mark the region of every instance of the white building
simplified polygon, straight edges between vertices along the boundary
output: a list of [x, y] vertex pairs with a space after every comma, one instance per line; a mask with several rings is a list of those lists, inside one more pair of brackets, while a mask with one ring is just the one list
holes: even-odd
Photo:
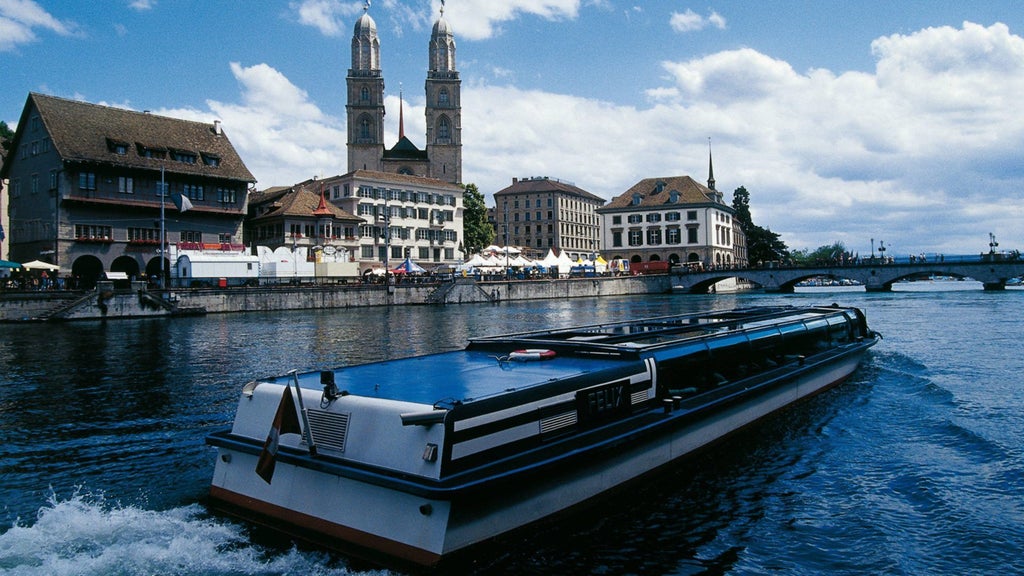
[[746, 264], [745, 240], [732, 207], [724, 202], [721, 193], [714, 189], [713, 176], [709, 181], [709, 186], [704, 186], [689, 176], [668, 177], [644, 179], [597, 211], [601, 218], [602, 255], [608, 260], [621, 258], [634, 262], [665, 261], [704, 266], [730, 266]]

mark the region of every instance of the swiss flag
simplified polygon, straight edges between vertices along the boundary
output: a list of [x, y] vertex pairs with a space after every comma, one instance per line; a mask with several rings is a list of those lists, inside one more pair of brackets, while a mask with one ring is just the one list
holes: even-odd
[[301, 433], [301, 427], [296, 412], [296, 408], [291, 389], [289, 382], [285, 389], [275, 415], [272, 426], [259, 457], [255, 472], [270, 485], [275, 469], [280, 435], [287, 433]]

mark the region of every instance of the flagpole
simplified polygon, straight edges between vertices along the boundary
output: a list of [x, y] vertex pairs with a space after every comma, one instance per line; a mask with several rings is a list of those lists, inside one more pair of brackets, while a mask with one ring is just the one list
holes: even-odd
[[310, 430], [308, 417], [303, 400], [302, 393], [297, 374], [297, 370], [293, 369], [288, 372], [291, 376], [296, 386], [296, 391], [298, 399], [298, 404], [300, 412], [302, 416], [302, 425], [304, 434], [307, 442], [310, 455], [317, 456], [317, 449]]
[[164, 167], [165, 166], [161, 165], [161, 177], [159, 195], [160, 193], [160, 249], [159, 253], [160, 261], [160, 277], [159, 286], [161, 290], [165, 288], [166, 270], [166, 246], [165, 223], [165, 199], [166, 193]]

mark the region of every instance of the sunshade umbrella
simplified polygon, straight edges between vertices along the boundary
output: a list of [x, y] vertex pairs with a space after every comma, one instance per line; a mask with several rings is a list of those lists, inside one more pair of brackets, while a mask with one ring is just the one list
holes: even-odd
[[59, 271], [60, 267], [56, 265], [41, 261], [37, 260], [33, 260], [33, 261], [22, 264], [22, 267], [29, 270], [36, 270]]
[[4, 260], [0, 260], [0, 268], [9, 268], [13, 269], [20, 268], [21, 264], [11, 261]]

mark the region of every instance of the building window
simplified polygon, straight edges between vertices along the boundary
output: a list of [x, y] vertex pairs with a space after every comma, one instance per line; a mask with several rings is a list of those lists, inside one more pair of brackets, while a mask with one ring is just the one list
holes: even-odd
[[128, 150], [129, 146], [127, 142], [120, 141], [107, 138], [107, 146], [109, 151], [115, 154], [120, 155], [126, 155]]
[[687, 211], [687, 220], [692, 221], [696, 221], [697, 219], [697, 211], [695, 210], [689, 210], [691, 211]]
[[140, 143], [136, 143], [137, 151], [140, 157], [162, 159], [166, 157], [167, 150], [163, 148], [150, 148]]
[[49, 174], [50, 176], [50, 181], [49, 190], [56, 190], [58, 182], [58, 170], [51, 170]]
[[441, 117], [438, 123], [438, 141], [448, 141], [450, 138], [450, 121], [445, 117]]
[[134, 194], [133, 185], [133, 178], [131, 177], [120, 176], [118, 179], [118, 193], [123, 194]]
[[628, 223], [633, 224], [637, 224], [642, 223], [643, 216], [640, 214], [632, 214], [628, 216]]
[[688, 231], [688, 240], [687, 240], [689, 244], [696, 244], [698, 241], [698, 228], [688, 228], [687, 233]]
[[187, 242], [198, 243], [202, 242], [202, 232], [196, 231], [182, 230], [179, 235], [180, 241], [183, 242]]
[[662, 230], [656, 227], [648, 229], [647, 234], [647, 245], [660, 245], [662, 236]]
[[171, 155], [172, 160], [188, 164], [195, 164], [197, 160], [196, 154], [187, 151], [177, 150], [173, 150]]
[[668, 228], [666, 232], [666, 244], [679, 244], [681, 240], [679, 228]]
[[362, 245], [360, 254], [361, 258], [366, 259], [372, 259], [374, 256], [374, 246], [370, 245]]
[[449, 104], [449, 94], [446, 88], [442, 88], [438, 95], [438, 106], [445, 106]]
[[643, 246], [643, 234], [642, 230], [636, 229], [638, 230], [629, 230], [629, 246]]
[[423, 260], [428, 260], [430, 256], [430, 247], [418, 247], [418, 259]]
[[191, 200], [199, 200], [201, 201], [205, 199], [204, 188], [202, 185], [184, 184], [182, 187], [182, 194], [186, 196]]
[[622, 247], [622, 231], [612, 231], [612, 247]]
[[658, 213], [648, 213], [645, 220], [649, 223], [656, 223], [661, 221], [661, 215]]
[[159, 229], [153, 228], [139, 228], [129, 227], [127, 230], [128, 242], [147, 243], [159, 243]]
[[621, 225], [622, 222], [621, 215], [613, 215], [612, 218], [612, 224], [615, 225]]
[[112, 241], [112, 227], [99, 225], [75, 225], [75, 234], [76, 240], [83, 241], [93, 241], [108, 242]]
[[366, 86], [362, 86], [360, 93], [360, 98], [361, 102], [365, 103], [369, 102], [370, 98], [370, 91]]
[[84, 190], [96, 190], [96, 174], [92, 172], [79, 172], [79, 189]]
[[203, 162], [206, 166], [215, 167], [219, 167], [221, 160], [219, 156], [215, 154], [205, 152], [201, 154]]
[[366, 142], [371, 141], [371, 123], [368, 117], [364, 117], [360, 119], [359, 128], [359, 137], [361, 141]]
[[680, 221], [680, 216], [681, 216], [679, 212], [668, 212], [665, 216], [665, 220], [671, 222]]
[[218, 201], [221, 203], [230, 204], [234, 204], [236, 201], [236, 190], [232, 188], [224, 187], [218, 187], [217, 191], [218, 197]]

